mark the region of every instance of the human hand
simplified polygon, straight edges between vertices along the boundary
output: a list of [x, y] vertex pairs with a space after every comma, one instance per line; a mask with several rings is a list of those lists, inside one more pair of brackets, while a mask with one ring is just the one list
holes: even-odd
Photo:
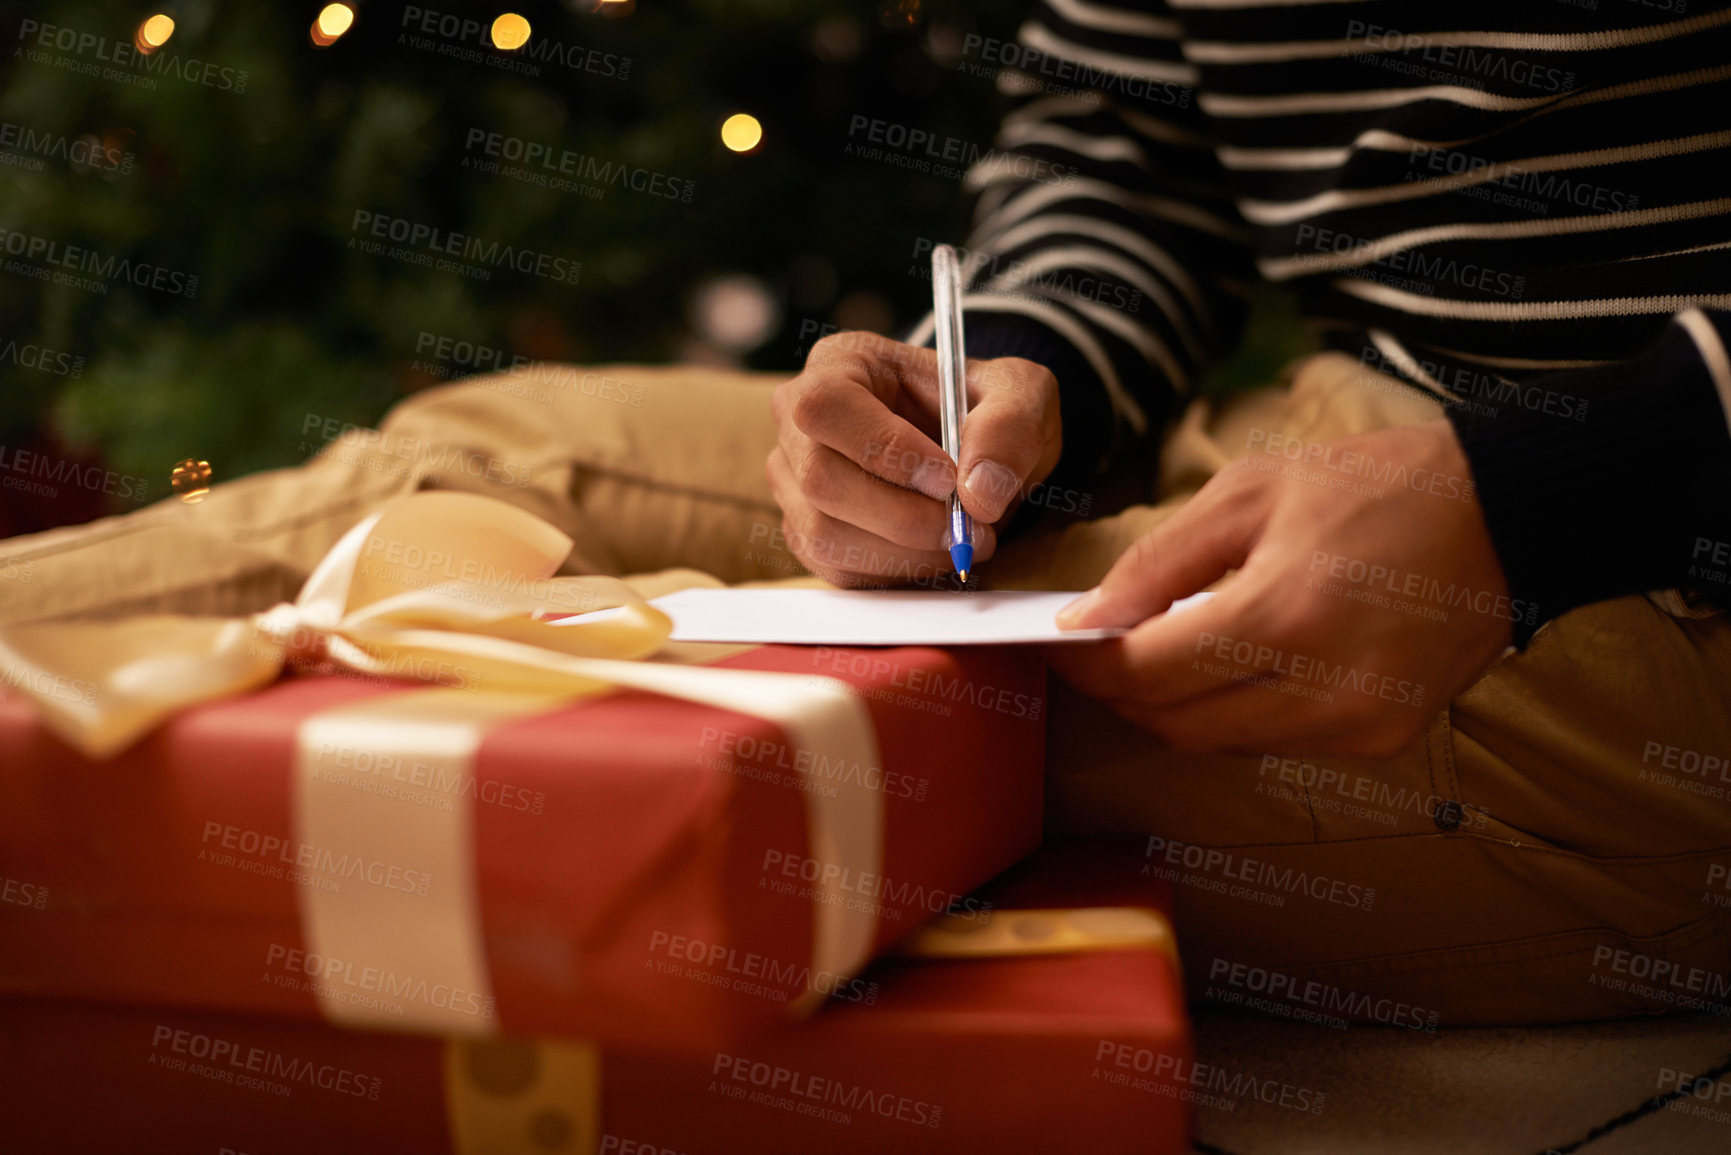
[[[1283, 456], [1257, 455], [1232, 462], [1174, 515], [1134, 544], [1095, 589], [1059, 613], [1062, 628], [1134, 626], [1129, 634], [1096, 645], [1051, 647], [1051, 662], [1068, 680], [1181, 750], [1391, 756], [1419, 736], [1434, 716], [1509, 645], [1513, 621], [1537, 610], [1512, 600], [1472, 485], [1468, 463], [1447, 421], [1438, 420], [1305, 447], [1309, 464], [1295, 471]], [[1239, 571], [1207, 602], [1168, 616], [1162, 613], [1174, 600], [1198, 591], [1236, 567]]]
[[1057, 381], [1046, 367], [1018, 358], [968, 361], [966, 378], [970, 410], [963, 429], [960, 460], [954, 463], [939, 445], [937, 352], [863, 332], [835, 334], [815, 345], [801, 374], [777, 388], [771, 403], [780, 438], [766, 463], [770, 484], [783, 513], [783, 530], [790, 549], [812, 573], [838, 586], [858, 586], [935, 581], [953, 572], [947, 549], [948, 501], [960, 475], [962, 504], [974, 521], [976, 561], [992, 557], [999, 529], [1026, 491], [1046, 478], [1058, 461], [1061, 443]]

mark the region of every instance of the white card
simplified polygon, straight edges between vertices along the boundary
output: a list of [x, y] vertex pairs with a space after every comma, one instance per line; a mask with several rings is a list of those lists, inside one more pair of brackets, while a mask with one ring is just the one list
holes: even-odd
[[[651, 601], [674, 621], [671, 640], [684, 642], [767, 643], [849, 646], [921, 645], [939, 646], [1090, 641], [1124, 634], [1124, 629], [1059, 630], [1054, 619], [1059, 609], [1081, 595], [1077, 592], [1013, 591], [958, 592], [724, 588], [683, 590]], [[1212, 595], [1205, 592], [1176, 602], [1169, 612], [1177, 612]]]

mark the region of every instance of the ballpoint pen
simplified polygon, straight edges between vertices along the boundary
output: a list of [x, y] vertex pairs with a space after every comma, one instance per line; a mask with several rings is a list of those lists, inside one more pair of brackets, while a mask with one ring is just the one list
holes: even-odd
[[958, 487], [950, 496], [949, 521], [949, 553], [962, 582], [966, 583], [973, 560], [974, 548], [971, 521], [962, 504], [959, 492], [959, 463], [962, 426], [967, 414], [960, 266], [955, 250], [947, 244], [938, 244], [932, 251], [932, 272], [939, 381], [940, 427], [942, 447], [958, 467]]

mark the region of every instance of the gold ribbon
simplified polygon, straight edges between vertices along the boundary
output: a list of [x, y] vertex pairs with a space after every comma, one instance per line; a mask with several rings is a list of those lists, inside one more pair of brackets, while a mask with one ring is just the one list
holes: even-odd
[[[559, 1149], [590, 1152], [604, 1133], [602, 1102], [603, 1057], [593, 1044], [582, 1040], [497, 1038], [446, 1040], [442, 1058], [443, 1088], [452, 1150], [458, 1155], [534, 1155], [555, 1146], [548, 1136], [577, 1136], [579, 1141]], [[1162, 911], [1139, 907], [999, 909], [988, 919], [942, 915], [919, 928], [896, 953], [923, 959], [989, 959], [1113, 950], [1155, 950], [1177, 961], [1171, 925]], [[641, 1142], [650, 1136], [615, 1136], [616, 1140]]]
[[900, 956], [927, 959], [965, 959], [1015, 957], [1131, 949], [1154, 949], [1168, 956], [1175, 968], [1179, 964], [1175, 936], [1165, 913], [1146, 907], [1039, 908], [998, 909], [986, 917], [970, 915], [942, 915], [921, 926], [897, 949]]
[[446, 1040], [442, 1056], [442, 1078], [450, 1149], [456, 1155], [545, 1155], [549, 1150], [594, 1155], [602, 1137], [602, 1055], [593, 1044], [574, 1040], [502, 1038], [485, 1040]]
[[[615, 578], [554, 578], [573, 542], [553, 527], [510, 504], [474, 495], [427, 491], [397, 501], [356, 524], [320, 562], [293, 602], [235, 619], [157, 615], [112, 621], [32, 623], [0, 629], [0, 670], [34, 701], [45, 724], [91, 759], [111, 758], [181, 708], [264, 687], [296, 659], [325, 661], [362, 674], [453, 684], [484, 692], [454, 716], [474, 715], [441, 736], [425, 714], [382, 727], [364, 702], [346, 733], [371, 733], [368, 745], [382, 753], [439, 758], [463, 769], [490, 717], [533, 711], [616, 687], [644, 690], [774, 721], [794, 745], [868, 766], [880, 761], [870, 714], [847, 684], [833, 678], [649, 662], [671, 633], [671, 621]], [[485, 990], [484, 960], [475, 901], [427, 905], [440, 913], [396, 934], [364, 908], [314, 895], [301, 903], [307, 939], [334, 953], [392, 954], [418, 943], [450, 943], [448, 971]], [[804, 792], [812, 856], [878, 874], [882, 851], [882, 799], [861, 778], [828, 794]], [[361, 820], [348, 792], [316, 782], [316, 727], [303, 729], [297, 759], [296, 829], [353, 844], [390, 842], [398, 824]], [[845, 901], [837, 879], [815, 906], [812, 972], [851, 976], [869, 959], [877, 921]], [[424, 849], [472, 886], [472, 827], [464, 811]], [[791, 1009], [802, 1012], [821, 1002], [821, 992], [809, 991]], [[581, 613], [566, 625], [545, 619]]]

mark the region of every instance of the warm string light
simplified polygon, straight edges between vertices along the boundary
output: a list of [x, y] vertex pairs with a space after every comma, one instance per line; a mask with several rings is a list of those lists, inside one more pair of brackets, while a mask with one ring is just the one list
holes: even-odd
[[750, 152], [760, 144], [763, 138], [763, 130], [760, 122], [754, 117], [746, 113], [736, 113], [725, 120], [721, 127], [720, 133], [722, 142], [729, 150], [741, 153]]
[[[309, 37], [315, 46], [321, 48], [329, 47], [351, 29], [357, 17], [355, 7], [345, 3], [330, 3], [321, 10], [309, 30]], [[516, 51], [527, 44], [532, 34], [530, 22], [522, 15], [507, 11], [498, 16], [490, 26], [489, 37], [493, 47], [502, 51]], [[634, 4], [635, 0], [599, 0], [605, 4]], [[152, 23], [148, 21], [140, 30], [141, 43], [145, 35], [145, 27]], [[167, 17], [151, 17], [152, 21], [159, 19], [167, 21]], [[168, 31], [172, 32], [172, 21], [168, 21]]]
[[135, 35], [135, 47], [141, 54], [148, 55], [167, 43], [175, 29], [175, 22], [172, 17], [162, 13], [157, 13], [146, 18], [139, 26]]
[[507, 12], [496, 18], [491, 27], [490, 33], [492, 42], [496, 48], [506, 51], [512, 51], [522, 47], [530, 39], [531, 27], [527, 19], [515, 13]]
[[325, 48], [333, 44], [352, 27], [356, 17], [355, 11], [350, 5], [342, 3], [332, 3], [325, 6], [319, 13], [312, 26], [309, 33], [312, 43], [319, 48]]

